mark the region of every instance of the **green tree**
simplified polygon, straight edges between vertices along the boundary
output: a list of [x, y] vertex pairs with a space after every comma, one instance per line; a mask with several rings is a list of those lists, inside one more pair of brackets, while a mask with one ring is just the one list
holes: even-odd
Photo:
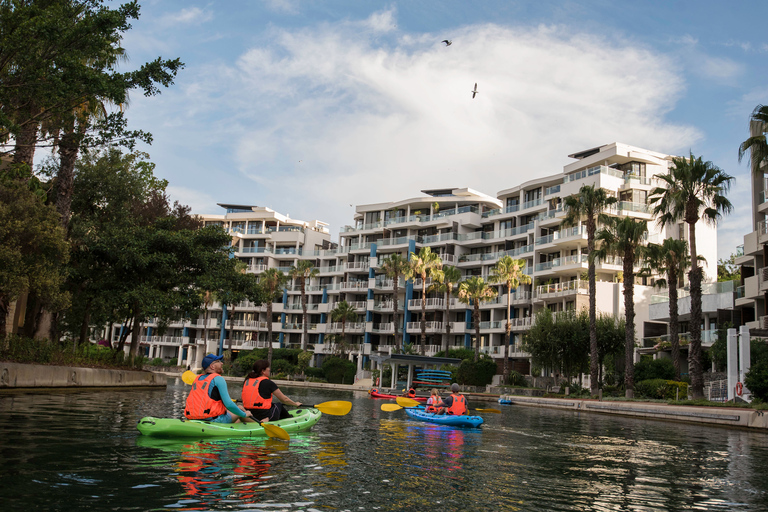
[[673, 362], [675, 370], [675, 380], [680, 381], [681, 374], [679, 334], [678, 297], [678, 285], [683, 281], [684, 273], [690, 265], [690, 260], [688, 256], [688, 245], [686, 241], [667, 238], [660, 244], [649, 244], [646, 248], [648, 270], [666, 276], [656, 280], [655, 287], [667, 287], [669, 296], [669, 331]]
[[6, 320], [8, 316], [11, 302], [15, 300], [24, 292], [31, 292], [40, 297], [46, 306], [52, 309], [60, 309], [66, 305], [70, 297], [61, 290], [65, 275], [64, 266], [68, 260], [69, 254], [64, 232], [59, 223], [55, 210], [42, 202], [39, 196], [29, 189], [28, 185], [8, 178], [4, 174], [0, 176], [0, 340], [6, 336]]
[[439, 254], [433, 253], [430, 247], [422, 247], [418, 254], [411, 251], [409, 258], [410, 276], [420, 276], [422, 286], [421, 303], [421, 320], [420, 355], [425, 355], [426, 339], [426, 298], [427, 278], [432, 276], [435, 271], [442, 269], [442, 261]]
[[508, 360], [510, 347], [511, 329], [511, 295], [512, 289], [516, 289], [522, 284], [531, 284], [531, 277], [523, 273], [523, 270], [526, 266], [526, 261], [521, 259], [513, 259], [510, 255], [505, 255], [498, 260], [496, 264], [492, 267], [488, 282], [505, 284], [507, 289], [507, 318], [505, 334], [505, 347], [503, 357], [503, 381], [506, 382], [508, 378]]
[[603, 369], [606, 358], [613, 357], [623, 352], [625, 344], [625, 320], [617, 316], [602, 314], [598, 316], [596, 324], [597, 332], [599, 367], [600, 369], [599, 378], [601, 386], [603, 382]]
[[306, 288], [307, 282], [319, 275], [319, 270], [313, 266], [313, 262], [308, 260], [299, 260], [290, 270], [290, 275], [293, 279], [295, 284], [297, 281], [300, 286], [302, 309], [302, 314], [303, 330], [301, 344], [301, 349], [306, 351], [308, 340], [308, 310]]
[[409, 266], [407, 260], [398, 253], [394, 253], [382, 260], [380, 267], [386, 276], [393, 280], [393, 314], [397, 349], [402, 351], [403, 345], [403, 338], [401, 328], [401, 324], [399, 320], [399, 280], [401, 276], [404, 277], [409, 275]]
[[268, 349], [268, 360], [271, 365], [273, 353], [273, 303], [276, 297], [281, 294], [287, 282], [287, 276], [282, 272], [276, 268], [269, 268], [260, 275], [260, 284], [265, 291], [268, 297], [267, 304]]
[[717, 267], [718, 282], [735, 281], [741, 281], [741, 270], [739, 265], [735, 263], [736, 255], [731, 253], [728, 259], [719, 259]]
[[635, 337], [634, 320], [635, 316], [634, 303], [634, 285], [635, 277], [634, 268], [636, 264], [642, 262], [645, 256], [644, 248], [642, 244], [647, 233], [647, 222], [634, 219], [630, 217], [610, 217], [605, 219], [605, 227], [598, 232], [595, 239], [602, 244], [589, 258], [599, 258], [603, 259], [610, 254], [621, 257], [623, 261], [623, 285], [625, 316], [625, 396], [632, 399], [634, 395], [634, 378], [633, 374], [634, 362]]
[[441, 348], [443, 352], [447, 352], [450, 339], [450, 334], [451, 330], [450, 323], [450, 304], [453, 291], [456, 287], [461, 279], [461, 271], [457, 268], [453, 266], [446, 266], [441, 269], [433, 271], [433, 283], [430, 287], [430, 291], [445, 294], [445, 307], [444, 311], [445, 333], [445, 337]]
[[768, 403], [768, 345], [764, 339], [757, 338], [752, 340], [750, 357], [751, 361], [750, 370], [746, 373], [744, 385], [756, 397]]
[[709, 161], [704, 162], [701, 157], [696, 158], [691, 153], [689, 159], [678, 157], [673, 158], [673, 165], [666, 174], [656, 176], [664, 182], [665, 186], [654, 189], [649, 197], [649, 203], [655, 205], [653, 211], [659, 225], [670, 225], [680, 220], [688, 224], [691, 267], [689, 274], [691, 306], [689, 357], [689, 370], [691, 377], [691, 394], [693, 399], [703, 399], [703, 367], [701, 343], [702, 303], [702, 270], [698, 263], [698, 257], [696, 241], [696, 225], [701, 218], [707, 223], [715, 225], [721, 216], [731, 212], [734, 207], [724, 195], [729, 191], [733, 178]]
[[553, 314], [547, 307], [536, 314], [535, 321], [531, 328], [523, 337], [523, 349], [531, 354], [532, 363], [535, 367], [556, 370], [563, 375], [566, 381], [570, 382], [572, 376], [585, 369], [588, 362], [589, 330], [588, 312], [565, 311]]
[[340, 322], [342, 327], [341, 340], [340, 346], [341, 350], [341, 357], [345, 357], [345, 346], [347, 345], [346, 332], [346, 324], [348, 321], [353, 322], [357, 320], [357, 314], [354, 307], [345, 300], [341, 300], [330, 313], [333, 322]]
[[751, 168], [753, 176], [759, 177], [762, 184], [762, 178], [763, 174], [761, 168], [768, 160], [768, 142], [766, 142], [766, 132], [768, 132], [768, 106], [761, 105], [757, 105], [750, 116], [749, 125], [749, 131], [750, 137], [740, 144], [738, 151], [738, 159], [740, 163], [746, 154], [750, 155]]
[[479, 276], [472, 276], [459, 284], [458, 296], [459, 300], [464, 304], [473, 306], [473, 322], [475, 333], [474, 362], [478, 362], [479, 356], [480, 334], [480, 303], [486, 301], [494, 299], [497, 295], [496, 289], [490, 286]]
[[597, 188], [593, 185], [583, 185], [577, 194], [565, 198], [564, 203], [565, 217], [562, 223], [563, 228], [582, 225], [586, 225], [588, 252], [590, 256], [588, 263], [589, 322], [590, 342], [590, 379], [591, 395], [597, 395], [599, 382], [598, 377], [598, 359], [596, 320], [596, 299], [595, 264], [592, 255], [595, 248], [595, 240], [598, 221], [605, 210], [617, 201], [615, 197], [609, 196], [605, 189]]

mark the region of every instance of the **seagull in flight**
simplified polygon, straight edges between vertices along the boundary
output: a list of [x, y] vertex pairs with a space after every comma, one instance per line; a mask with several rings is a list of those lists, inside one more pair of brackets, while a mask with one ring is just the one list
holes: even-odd
[[440, 42], [447, 44], [446, 45], [446, 46], [450, 46], [452, 43], [452, 41], [450, 40], [444, 40]]
[[477, 83], [475, 83], [473, 91], [471, 91], [473, 100], [478, 92], [477, 87]]

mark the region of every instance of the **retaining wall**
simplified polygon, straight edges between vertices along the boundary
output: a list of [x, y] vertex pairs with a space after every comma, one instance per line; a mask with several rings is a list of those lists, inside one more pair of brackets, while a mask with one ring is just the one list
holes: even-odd
[[32, 388], [87, 387], [166, 386], [167, 379], [165, 375], [139, 371], [85, 368], [12, 363], [0, 363], [0, 389]]

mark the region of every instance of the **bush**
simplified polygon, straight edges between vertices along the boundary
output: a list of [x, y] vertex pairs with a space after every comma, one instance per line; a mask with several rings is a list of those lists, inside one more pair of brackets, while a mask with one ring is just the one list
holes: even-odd
[[474, 360], [474, 350], [470, 349], [463, 348], [461, 349], [449, 349], [446, 353], [442, 351], [438, 352], [434, 357], [443, 357], [459, 359], [463, 360], [467, 359]]
[[176, 358], [171, 358], [167, 364], [169, 366], [177, 366], [178, 364], [178, 359]]
[[305, 374], [308, 379], [314, 378], [325, 379], [325, 374], [322, 368], [314, 367], [309, 367], [305, 369]]
[[164, 364], [162, 358], [155, 358], [151, 360], [149, 364], [151, 366], [163, 366]]
[[750, 370], [746, 373], [744, 385], [749, 389], [753, 396], [763, 401], [768, 401], [768, 361], [763, 361], [761, 360], [750, 367]]
[[330, 383], [353, 384], [356, 371], [356, 365], [349, 360], [336, 357], [332, 357], [325, 360], [322, 365], [322, 369], [328, 382]]
[[686, 399], [688, 394], [688, 384], [684, 382], [680, 382], [664, 379], [648, 379], [636, 383], [634, 388], [636, 396], [654, 399], [669, 399], [673, 400], [678, 398], [682, 399]]
[[282, 359], [273, 359], [271, 367], [271, 374], [276, 374], [293, 375], [298, 373], [298, 366], [286, 360]]
[[639, 382], [654, 379], [672, 380], [675, 376], [674, 365], [671, 359], [667, 358], [654, 359], [644, 358], [634, 365], [634, 378], [635, 382]]
[[514, 386], [523, 387], [527, 387], [527, 382], [523, 375], [516, 371], [513, 370], [509, 372], [507, 381], [507, 385]]
[[480, 358], [477, 363], [469, 359], [463, 360], [458, 369], [457, 382], [464, 385], [481, 386], [485, 386], [491, 383], [497, 370], [497, 366], [494, 360], [490, 358]]

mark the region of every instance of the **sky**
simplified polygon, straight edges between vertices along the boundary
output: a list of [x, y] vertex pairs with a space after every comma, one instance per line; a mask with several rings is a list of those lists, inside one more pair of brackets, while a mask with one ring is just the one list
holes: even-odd
[[[768, 103], [768, 36], [764, 28], [768, 2], [704, 0], [443, 1], [287, 0], [200, 2], [194, 0], [140, 0], [142, 16], [123, 37], [129, 68], [157, 58], [179, 58], [186, 64], [172, 86], [153, 98], [133, 94], [127, 112], [131, 127], [153, 133], [153, 145], [143, 148], [157, 166], [155, 174], [169, 181], [168, 194], [200, 215], [225, 213], [218, 203], [267, 206], [294, 219], [327, 221], [335, 242], [341, 227], [353, 223], [354, 205], [416, 198], [423, 189], [466, 187], [491, 195], [534, 178], [560, 173], [572, 153], [617, 141], [668, 154], [701, 156], [736, 178], [729, 195], [735, 210], [718, 225], [718, 258], [727, 258], [751, 229], [749, 164], [737, 162], [738, 145], [748, 137], [748, 116], [758, 104]], [[475, 82], [479, 93], [471, 98]]]

